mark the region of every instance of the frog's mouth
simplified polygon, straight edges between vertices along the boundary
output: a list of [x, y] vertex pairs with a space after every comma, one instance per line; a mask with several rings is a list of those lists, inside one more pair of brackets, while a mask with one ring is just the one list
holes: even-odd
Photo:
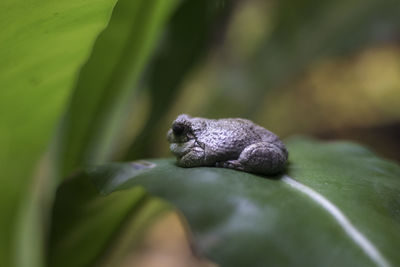
[[187, 141], [189, 142], [181, 143], [171, 143], [170, 148], [171, 152], [178, 158], [180, 159], [187, 154], [193, 149], [194, 141]]
[[190, 150], [180, 150], [176, 151], [177, 150], [173, 151], [173, 153], [177, 158], [181, 158], [190, 152]]

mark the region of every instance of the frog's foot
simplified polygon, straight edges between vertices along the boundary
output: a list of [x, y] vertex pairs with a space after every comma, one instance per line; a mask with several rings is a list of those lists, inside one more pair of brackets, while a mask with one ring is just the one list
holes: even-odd
[[233, 169], [244, 171], [245, 169], [243, 165], [237, 160], [229, 160], [227, 161], [221, 162], [217, 162], [216, 165], [216, 167], [228, 168]]

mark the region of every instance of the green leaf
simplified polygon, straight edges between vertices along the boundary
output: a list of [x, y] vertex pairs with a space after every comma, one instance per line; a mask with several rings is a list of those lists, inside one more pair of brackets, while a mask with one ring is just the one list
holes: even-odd
[[49, 244], [48, 266], [66, 267], [71, 266], [120, 266], [119, 261], [123, 259], [124, 254], [131, 244], [135, 242], [141, 237], [141, 233], [149, 226], [149, 221], [154, 221], [155, 218], [171, 208], [163, 202], [150, 197], [143, 189], [139, 188], [117, 192], [107, 197], [101, 197], [88, 179], [75, 179], [66, 181], [64, 185], [58, 190], [54, 206], [51, 234]]
[[117, 133], [130, 95], [136, 86], [136, 82], [147, 60], [164, 23], [178, 2], [177, 0], [168, 1], [160, 0], [139, 0], [135, 1], [121, 0], [116, 5], [109, 25], [99, 36], [88, 61], [82, 69], [60, 132], [60, 163], [62, 170], [65, 175], [84, 164], [95, 163], [101, 163], [110, 157], [113, 143], [117, 138]]
[[[113, 142], [117, 139], [117, 134], [127, 102], [146, 63], [164, 23], [177, 4], [177, 0], [170, 1], [156, 0], [119, 0], [113, 12], [109, 25], [99, 36], [87, 63], [83, 66], [58, 136], [58, 153], [61, 172], [67, 174], [84, 164], [102, 162], [110, 157]], [[97, 200], [93, 197], [94, 193], [82, 185], [74, 189], [72, 194], [59, 192], [68, 200], [64, 202], [56, 198], [56, 206], [61, 208], [54, 210], [56, 217], [52, 231], [49, 262], [49, 266], [85, 266], [107, 262], [108, 266], [118, 266], [118, 257], [126, 248], [120, 245], [111, 253], [113, 246], [110, 244], [118, 231], [129, 221], [138, 230], [129, 232], [127, 243], [140, 237], [141, 230], [157, 215], [161, 214], [166, 208], [165, 204], [154, 204], [154, 199], [144, 197], [144, 193], [137, 190], [110, 198]], [[80, 202], [80, 210], [74, 212], [67, 208]], [[68, 232], [67, 235], [57, 235], [59, 227]], [[86, 210], [91, 210], [94, 212], [87, 215]]]
[[[301, 138], [289, 140], [290, 164], [288, 173], [275, 177], [263, 177], [239, 171], [219, 168], [178, 168], [172, 159], [149, 160], [147, 166], [155, 164], [153, 168], [137, 169], [142, 163], [114, 163], [91, 168], [84, 174], [70, 181], [91, 180], [97, 189], [108, 198], [134, 186], [141, 185], [150, 193], [168, 200], [183, 212], [194, 234], [194, 243], [205, 255], [223, 266], [387, 266], [400, 264], [400, 256], [397, 249], [400, 245], [400, 167], [396, 164], [379, 158], [366, 149], [358, 145], [346, 142], [323, 143]], [[65, 183], [61, 188], [69, 186]]]
[[[2, 184], [0, 188], [0, 266], [35, 266], [40, 264], [40, 228], [36, 227], [34, 232], [27, 233], [19, 228], [41, 224], [32, 220], [21, 205], [30, 205], [30, 185], [39, 183], [32, 181], [33, 172], [52, 135], [55, 126], [75, 81], [77, 71], [86, 59], [96, 36], [106, 26], [116, 0], [58, 1], [24, 1], [2, 0], [0, 4], [0, 21], [2, 26], [0, 30], [0, 136], [0, 170], [2, 178]], [[26, 240], [14, 240], [23, 234]], [[27, 242], [30, 237], [33, 241]]]

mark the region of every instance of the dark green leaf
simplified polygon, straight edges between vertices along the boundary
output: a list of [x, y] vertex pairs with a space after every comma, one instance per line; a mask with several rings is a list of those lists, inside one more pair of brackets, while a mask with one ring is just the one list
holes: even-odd
[[122, 191], [137, 185], [145, 187], [149, 193], [159, 196], [169, 201], [182, 211], [189, 223], [194, 234], [194, 243], [205, 255], [223, 266], [380, 266], [399, 265], [400, 257], [397, 249], [400, 245], [400, 169], [398, 165], [379, 158], [369, 151], [355, 144], [344, 142], [322, 143], [300, 138], [289, 141], [290, 163], [288, 173], [277, 177], [263, 177], [243, 172], [218, 168], [180, 168], [175, 165], [173, 160], [149, 160], [146, 165], [151, 167], [140, 169], [141, 163], [119, 163], [90, 168], [86, 173], [74, 180], [92, 180], [101, 194], [106, 194], [108, 198], [127, 191]]

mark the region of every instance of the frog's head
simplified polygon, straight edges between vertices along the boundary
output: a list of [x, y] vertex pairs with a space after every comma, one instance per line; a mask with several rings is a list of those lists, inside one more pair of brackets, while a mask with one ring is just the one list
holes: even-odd
[[192, 130], [192, 126], [191, 119], [192, 119], [189, 115], [185, 114], [180, 114], [173, 122], [171, 128], [168, 132], [167, 134], [167, 138], [170, 143], [184, 143], [189, 141], [194, 138], [194, 136]]
[[170, 145], [170, 149], [173, 154], [178, 158], [178, 162], [182, 157], [190, 152], [199, 151], [200, 148], [196, 141], [196, 135], [200, 131], [199, 125], [202, 122], [197, 118], [193, 118], [190, 116], [185, 114], [181, 114], [173, 121], [172, 125], [167, 134], [167, 138]]

